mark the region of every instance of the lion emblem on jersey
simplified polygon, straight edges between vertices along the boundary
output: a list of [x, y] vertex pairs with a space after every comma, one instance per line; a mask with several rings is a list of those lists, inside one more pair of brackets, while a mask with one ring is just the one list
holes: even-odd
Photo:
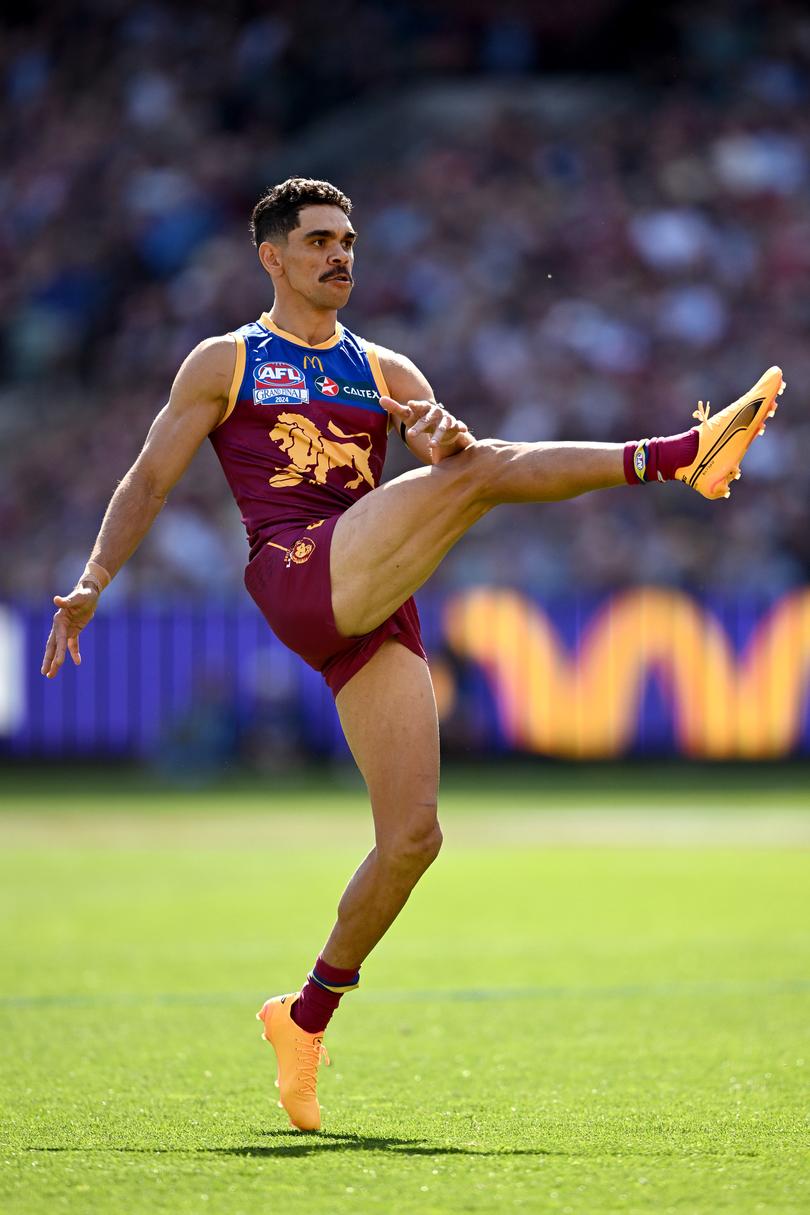
[[372, 440], [369, 433], [346, 434], [332, 421], [328, 421], [328, 431], [340, 441], [331, 441], [310, 418], [297, 414], [281, 413], [269, 436], [290, 460], [287, 467], [270, 478], [269, 485], [276, 487], [295, 486], [305, 479], [325, 485], [330, 469], [345, 468], [354, 474], [345, 484], [345, 489], [356, 489], [364, 480], [373, 488], [374, 481], [370, 466]]

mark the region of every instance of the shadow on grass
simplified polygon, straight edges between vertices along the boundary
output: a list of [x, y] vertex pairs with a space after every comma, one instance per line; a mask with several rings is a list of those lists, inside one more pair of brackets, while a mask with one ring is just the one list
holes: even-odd
[[260, 1132], [261, 1137], [273, 1141], [272, 1143], [226, 1147], [172, 1147], [107, 1146], [29, 1145], [21, 1150], [28, 1152], [59, 1153], [105, 1153], [192, 1156], [200, 1154], [249, 1158], [293, 1158], [332, 1152], [390, 1152], [397, 1155], [421, 1157], [448, 1156], [542, 1156], [566, 1154], [540, 1148], [532, 1149], [495, 1149], [442, 1145], [423, 1138], [408, 1139], [348, 1133], [344, 1134], [323, 1132], [311, 1133], [283, 1130]]
[[482, 1148], [439, 1145], [422, 1138], [407, 1139], [359, 1134], [319, 1133], [305, 1133], [285, 1130], [262, 1132], [263, 1137], [275, 1141], [270, 1144], [221, 1148], [199, 1149], [214, 1154], [248, 1157], [297, 1157], [326, 1152], [377, 1151], [391, 1152], [397, 1155], [418, 1156], [541, 1156], [553, 1154], [543, 1149], [504, 1149], [488, 1150]]

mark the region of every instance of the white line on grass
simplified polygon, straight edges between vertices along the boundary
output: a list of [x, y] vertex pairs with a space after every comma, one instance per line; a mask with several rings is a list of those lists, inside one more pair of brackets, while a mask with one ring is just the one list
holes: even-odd
[[[775, 994], [802, 995], [810, 993], [810, 979], [772, 979], [751, 981], [723, 980], [644, 983], [601, 986], [568, 986], [560, 985], [458, 989], [414, 989], [364, 991], [364, 1002], [379, 1003], [507, 1002], [515, 1000], [580, 999], [603, 999], [645, 997], [668, 997], [770, 995]], [[259, 992], [186, 993], [113, 993], [14, 995], [0, 997], [0, 1009], [59, 1007], [70, 1008], [121, 1006], [203, 1006], [258, 1003], [264, 998]]]

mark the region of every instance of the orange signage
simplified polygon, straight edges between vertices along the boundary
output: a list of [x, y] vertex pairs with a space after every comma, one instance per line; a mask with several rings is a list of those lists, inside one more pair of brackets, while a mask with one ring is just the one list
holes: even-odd
[[810, 588], [785, 595], [758, 624], [744, 650], [738, 654], [725, 628], [698, 601], [679, 591], [648, 588], [616, 593], [591, 619], [581, 633], [576, 653], [570, 652], [541, 606], [516, 591], [480, 588], [454, 596], [446, 606], [445, 634], [455, 652], [480, 664], [489, 679], [505, 732], [514, 747], [563, 758], [602, 758], [622, 755], [632, 744], [637, 731], [642, 696], [647, 678], [655, 673], [670, 702], [680, 751], [694, 758], [782, 758], [793, 750], [800, 738], [804, 694], [810, 672]]

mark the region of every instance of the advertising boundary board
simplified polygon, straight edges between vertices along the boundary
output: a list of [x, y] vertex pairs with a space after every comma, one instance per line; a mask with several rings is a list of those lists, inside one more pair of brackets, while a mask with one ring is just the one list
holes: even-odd
[[[672, 588], [634, 588], [600, 596], [574, 595], [546, 601], [514, 588], [473, 587], [448, 594], [424, 593], [418, 599], [448, 748], [476, 755], [518, 752], [577, 759], [609, 759], [651, 754], [714, 760], [772, 760], [810, 753], [808, 686], [810, 674], [810, 587], [771, 597], [700, 598]], [[345, 755], [332, 698], [319, 676], [277, 641], [251, 603], [236, 598], [200, 605], [182, 599], [103, 604], [82, 640], [83, 665], [77, 671], [69, 660], [56, 680], [46, 680], [38, 673], [52, 609], [20, 604], [0, 604], [0, 754], [32, 758], [143, 758], [159, 754], [179, 738], [202, 738], [215, 727], [238, 753], [247, 738], [260, 749], [265, 732], [306, 754]]]

